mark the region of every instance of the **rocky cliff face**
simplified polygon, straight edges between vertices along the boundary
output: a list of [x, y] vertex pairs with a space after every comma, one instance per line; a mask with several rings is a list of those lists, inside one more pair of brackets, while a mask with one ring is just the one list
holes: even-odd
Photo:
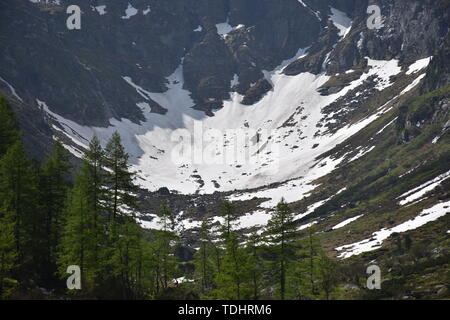
[[[434, 59], [424, 83], [424, 93], [449, 83], [448, 46], [444, 46], [449, 26], [449, 2], [442, 0], [406, 1], [400, 0], [357, 1], [331, 0], [170, 0], [97, 1], [67, 0], [51, 1], [7, 0], [0, 3], [0, 72], [2, 91], [13, 98], [22, 111], [25, 107], [44, 123], [45, 112], [38, 109], [46, 104], [51, 112], [81, 125], [100, 127], [108, 127], [113, 119], [127, 119], [136, 124], [148, 122], [150, 117], [156, 125], [169, 110], [182, 109], [179, 101], [168, 106], [149, 94], [166, 93], [181, 80], [192, 101], [183, 98], [189, 108], [199, 110], [208, 116], [214, 116], [234, 94], [238, 94], [237, 102], [243, 106], [254, 106], [276, 90], [270, 72], [285, 61], [283, 74], [291, 78], [307, 73], [331, 77], [317, 89], [325, 97], [336, 94], [371, 71], [367, 58], [386, 61], [396, 60], [403, 72], [416, 60], [441, 54], [440, 63]], [[361, 107], [375, 92], [374, 87], [379, 76], [374, 74], [365, 80], [365, 84], [323, 107], [327, 114], [334, 114], [333, 122], [327, 117], [320, 119], [316, 125], [333, 133], [354, 120], [354, 116], [363, 112]], [[68, 30], [66, 26], [66, 9], [69, 4], [79, 5], [82, 10], [82, 30]], [[369, 5], [379, 5], [383, 19], [383, 28], [370, 30], [366, 25], [371, 15], [366, 12]], [[283, 123], [291, 127], [309, 121], [306, 114], [294, 121], [295, 115], [304, 111], [303, 102], [291, 101], [296, 105], [295, 114]], [[182, 64], [182, 78], [167, 79]], [[359, 101], [351, 96], [365, 89]], [[21, 102], [12, 95], [8, 87], [13, 87]], [[50, 139], [50, 126], [41, 131]], [[143, 98], [147, 102], [149, 115], [142, 107]], [[342, 113], [342, 104], [348, 105], [349, 109]], [[304, 48], [303, 54], [296, 55], [300, 48]], [[33, 137], [33, 130], [26, 129], [29, 135]], [[24, 123], [25, 128], [34, 127]]]
[[[220, 108], [223, 100], [228, 98], [234, 74], [240, 76], [239, 92], [247, 91], [251, 84], [263, 78], [262, 70], [271, 70], [283, 60], [293, 56], [298, 48], [311, 44], [319, 34], [319, 23], [309, 11], [295, 0], [283, 1], [176, 0], [164, 1], [142, 0], [130, 1], [27, 1], [7, 0], [0, 4], [2, 30], [1, 63], [2, 76], [14, 84], [23, 99], [34, 105], [37, 96], [59, 114], [83, 124], [105, 126], [110, 118], [127, 118], [135, 121], [144, 120], [136, 104], [141, 97], [123, 81], [122, 76], [129, 76], [139, 85], [153, 92], [164, 92], [166, 88], [166, 77], [172, 73], [184, 59], [186, 88], [192, 92], [195, 107], [210, 114], [212, 110]], [[70, 32], [66, 27], [66, 7], [70, 4], [80, 5], [82, 12], [82, 29]], [[153, 112], [164, 113], [163, 108], [154, 105]]]
[[[448, 32], [449, 24], [449, 2], [439, 1], [427, 0], [429, 1], [354, 1], [332, 1], [336, 7], [345, 11], [353, 18], [351, 31], [336, 46], [336, 31], [333, 25], [329, 24], [325, 29], [318, 43], [309, 51], [314, 54], [294, 62], [286, 69], [286, 73], [291, 75], [309, 71], [315, 73], [319, 73], [325, 69], [329, 75], [343, 72], [362, 63], [363, 59], [367, 57], [378, 60], [384, 60], [399, 59], [402, 63], [406, 64], [419, 58], [434, 55], [444, 42]], [[383, 29], [368, 29], [367, 24], [370, 17], [366, 9], [371, 5], [379, 6], [383, 15]], [[322, 65], [326, 59], [326, 66]]]

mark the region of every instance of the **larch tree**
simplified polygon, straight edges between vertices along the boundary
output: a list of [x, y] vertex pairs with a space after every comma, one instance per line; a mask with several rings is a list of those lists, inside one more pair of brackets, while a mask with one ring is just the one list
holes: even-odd
[[34, 275], [35, 269], [31, 262], [33, 254], [31, 245], [33, 232], [34, 221], [36, 210], [36, 177], [34, 176], [31, 164], [26, 155], [20, 139], [10, 147], [6, 153], [0, 160], [0, 209], [4, 212], [8, 212], [9, 220], [14, 226], [14, 238], [17, 255], [16, 263], [19, 267], [21, 275], [25, 277]]
[[45, 250], [44, 256], [40, 257], [42, 266], [43, 280], [45, 283], [54, 282], [56, 279], [57, 261], [57, 246], [60, 241], [60, 229], [62, 217], [68, 192], [71, 185], [70, 178], [70, 171], [71, 167], [68, 153], [59, 141], [55, 141], [53, 147], [50, 157], [46, 161], [40, 171], [39, 182], [39, 209], [41, 217], [43, 218], [41, 230], [45, 240], [44, 246]]
[[293, 223], [294, 219], [294, 216], [285, 200], [281, 199], [267, 225], [267, 232], [268, 238], [272, 245], [276, 259], [276, 264], [277, 266], [276, 271], [279, 277], [279, 285], [280, 299], [284, 300], [286, 295], [286, 272], [288, 268], [288, 264], [292, 255], [292, 239], [295, 233], [295, 227]]

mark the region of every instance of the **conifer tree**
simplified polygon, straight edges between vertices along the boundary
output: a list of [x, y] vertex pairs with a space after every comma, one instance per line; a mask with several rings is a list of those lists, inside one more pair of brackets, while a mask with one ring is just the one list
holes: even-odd
[[327, 256], [324, 251], [320, 251], [320, 257], [318, 262], [319, 276], [319, 283], [323, 293], [326, 300], [329, 300], [337, 285], [337, 273], [336, 275], [337, 262], [333, 259]]
[[156, 232], [155, 247], [154, 253], [159, 261], [157, 268], [156, 288], [158, 292], [162, 289], [167, 289], [171, 280], [175, 278], [178, 264], [174, 255], [175, 249], [174, 251], [173, 245], [176, 241], [177, 237], [175, 233], [171, 231], [171, 211], [166, 204], [162, 204], [160, 210], [160, 218], [162, 229]]
[[84, 156], [80, 171], [76, 178], [74, 187], [69, 194], [66, 205], [63, 233], [60, 245], [59, 258], [60, 273], [63, 278], [67, 277], [66, 268], [70, 265], [79, 265], [81, 269], [83, 292], [95, 296], [104, 294], [106, 290], [103, 285], [108, 282], [106, 263], [107, 256], [106, 247], [106, 235], [107, 225], [103, 199], [106, 188], [102, 170], [103, 152], [98, 139], [94, 137], [90, 143], [89, 148]]
[[222, 262], [221, 272], [217, 274], [216, 279], [217, 289], [215, 290], [217, 298], [221, 299], [232, 300], [248, 299], [249, 295], [248, 285], [248, 281], [250, 277], [249, 271], [246, 267], [248, 266], [248, 256], [243, 247], [240, 247], [237, 233], [231, 230], [225, 243], [225, 251]]
[[204, 296], [208, 295], [213, 287], [214, 283], [215, 272], [214, 267], [214, 262], [211, 258], [214, 254], [214, 248], [211, 237], [211, 220], [207, 218], [202, 223], [200, 229], [199, 238], [199, 242], [200, 246], [194, 257], [195, 273], [195, 277], [200, 285], [200, 293]]
[[33, 253], [30, 246], [32, 239], [33, 230], [36, 198], [36, 180], [30, 162], [27, 157], [20, 139], [12, 145], [4, 156], [0, 159], [0, 208], [3, 212], [7, 212], [9, 222], [13, 224], [14, 228], [14, 233], [15, 249], [17, 253], [17, 257], [15, 263], [20, 267], [21, 275], [25, 277], [33, 276], [35, 270], [31, 263]]
[[284, 301], [286, 293], [286, 273], [292, 252], [292, 239], [295, 232], [295, 228], [293, 224], [294, 216], [285, 200], [282, 198], [267, 225], [267, 233], [275, 253], [277, 266], [275, 270], [279, 277], [279, 286], [280, 298]]
[[222, 230], [221, 239], [224, 245], [224, 254], [221, 261], [222, 265], [220, 270], [217, 274], [216, 279], [217, 289], [215, 290], [216, 296], [220, 299], [240, 299], [248, 294], [245, 284], [248, 279], [248, 270], [244, 267], [246, 266], [248, 257], [245, 252], [244, 248], [240, 247], [238, 234], [235, 232], [236, 222], [238, 218], [234, 212], [234, 207], [230, 202], [226, 201], [222, 204], [221, 214], [225, 221]]
[[248, 240], [247, 249], [249, 251], [248, 264], [247, 269], [250, 275], [250, 283], [249, 285], [251, 289], [252, 299], [254, 300], [258, 300], [260, 295], [261, 282], [262, 270], [262, 263], [261, 259], [259, 255], [259, 249], [261, 237], [255, 232], [250, 235]]
[[308, 237], [299, 242], [300, 249], [297, 252], [297, 259], [296, 263], [292, 265], [292, 271], [290, 274], [291, 281], [294, 293], [293, 296], [298, 299], [313, 299], [318, 298], [319, 293], [318, 282], [320, 276], [319, 273], [319, 264], [321, 249], [320, 244], [314, 235], [314, 228], [310, 227], [308, 230]]
[[110, 246], [108, 249], [109, 255], [108, 263], [114, 280], [118, 282], [118, 287], [120, 291], [116, 293], [123, 299], [138, 299], [141, 286], [142, 260], [143, 256], [142, 239], [142, 235], [140, 227], [136, 222], [133, 217], [127, 216], [121, 216], [110, 222], [109, 233], [109, 240]]
[[14, 115], [14, 113], [4, 97], [0, 97], [0, 157], [5, 154], [10, 146], [11, 146], [20, 139], [19, 131], [18, 129], [19, 127]]
[[45, 248], [45, 254], [39, 258], [42, 260], [42, 270], [44, 281], [47, 283], [55, 280], [57, 265], [56, 267], [57, 245], [60, 241], [61, 220], [70, 184], [70, 170], [69, 155], [62, 145], [59, 141], [55, 141], [53, 147], [51, 155], [46, 161], [40, 173], [39, 186], [39, 209], [43, 225], [41, 229], [43, 237], [45, 240], [43, 244]]
[[118, 132], [114, 132], [105, 149], [105, 159], [104, 163], [107, 170], [106, 181], [109, 192], [106, 200], [106, 204], [109, 211], [109, 219], [113, 220], [119, 216], [123, 215], [132, 214], [133, 210], [136, 206], [136, 194], [137, 188], [133, 182], [134, 176], [134, 172], [130, 172], [129, 156], [125, 151], [121, 142], [121, 138]]
[[108, 263], [108, 267], [115, 280], [119, 283], [120, 294], [122, 298], [136, 298], [136, 274], [140, 272], [138, 270], [142, 265], [142, 233], [140, 228], [135, 219], [135, 214], [137, 210], [137, 188], [133, 181], [135, 173], [130, 170], [129, 157], [124, 148], [121, 142], [121, 138], [118, 132], [114, 132], [105, 149], [104, 160], [104, 166], [106, 170], [105, 179], [106, 184], [104, 205], [108, 214], [108, 248], [110, 251]]
[[64, 230], [61, 241], [61, 247], [59, 259], [60, 273], [63, 278], [67, 278], [66, 268], [71, 265], [80, 265], [83, 293], [95, 295], [97, 286], [102, 282], [99, 279], [104, 269], [102, 262], [107, 256], [101, 252], [105, 245], [103, 224], [98, 222], [99, 213], [95, 211], [95, 206], [92, 200], [90, 191], [93, 187], [88, 163], [84, 161], [80, 174], [76, 178], [75, 185], [68, 198]]
[[14, 288], [17, 284], [17, 280], [13, 279], [13, 273], [16, 267], [17, 253], [14, 234], [15, 224], [14, 218], [11, 213], [3, 209], [0, 209], [0, 299], [7, 299]]
[[224, 218], [225, 222], [223, 228], [223, 237], [225, 240], [229, 237], [234, 226], [235, 221], [239, 218], [235, 215], [234, 208], [234, 207], [232, 203], [228, 201], [223, 201], [220, 213], [223, 218]]

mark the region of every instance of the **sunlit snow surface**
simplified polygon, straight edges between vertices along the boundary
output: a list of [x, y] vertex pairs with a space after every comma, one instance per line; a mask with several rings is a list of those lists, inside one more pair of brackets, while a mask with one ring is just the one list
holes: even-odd
[[231, 32], [233, 29], [233, 27], [227, 22], [216, 24], [216, 26], [218, 34], [224, 37], [226, 37], [230, 31]]
[[[277, 187], [253, 192], [236, 193], [229, 199], [236, 200], [250, 199], [256, 196], [270, 199], [261, 207], [266, 208], [272, 207], [284, 196], [288, 202], [299, 200], [314, 189], [313, 181], [333, 171], [345, 158], [318, 158], [378, 118], [385, 111], [382, 105], [379, 112], [356, 123], [345, 126], [333, 134], [325, 134], [315, 125], [325, 116], [322, 109], [362, 84], [365, 80], [374, 75], [378, 76], [377, 89], [382, 90], [392, 85], [390, 77], [401, 71], [397, 60], [385, 61], [367, 60], [371, 69], [339, 92], [328, 96], [321, 96], [316, 90], [328, 80], [330, 76], [305, 73], [294, 76], [287, 76], [282, 73], [283, 68], [291, 62], [305, 55], [305, 50], [299, 50], [296, 56], [286, 61], [273, 71], [264, 74], [275, 88], [266, 94], [262, 100], [251, 106], [241, 105], [242, 96], [234, 92], [221, 110], [217, 110], [214, 117], [207, 117], [203, 112], [192, 110], [193, 103], [189, 92], [183, 89], [183, 64], [168, 78], [168, 90], [163, 93], [153, 93], [141, 87], [129, 76], [123, 75], [124, 81], [134, 88], [143, 100], [138, 104], [147, 120], [139, 125], [127, 119], [111, 119], [109, 128], [89, 127], [81, 126], [54, 113], [42, 102], [43, 109], [60, 124], [65, 134], [78, 143], [69, 150], [79, 157], [80, 151], [73, 150], [77, 145], [85, 147], [93, 136], [97, 135], [104, 146], [114, 130], [120, 133], [134, 169], [139, 172], [137, 181], [142, 187], [152, 190], [164, 186], [182, 193], [212, 193], [216, 191], [246, 190], [286, 181]], [[258, 163], [246, 162], [206, 163], [199, 153], [195, 151], [191, 162], [180, 162], [175, 152], [180, 150], [180, 139], [186, 132], [191, 134], [214, 129], [225, 135], [228, 130], [248, 130], [266, 130], [273, 135], [261, 136], [256, 146], [261, 150]], [[212, 154], [225, 154], [237, 146], [237, 142], [228, 136], [210, 142], [199, 133], [191, 137], [194, 146], [201, 146]], [[153, 100], [169, 111], [164, 115], [150, 113], [149, 100]], [[255, 149], [255, 139], [251, 139], [240, 152], [247, 153]], [[296, 123], [295, 127], [281, 126], [289, 119]], [[372, 150], [368, 148], [362, 150], [356, 158]], [[271, 149], [265, 148], [267, 143], [271, 145]]]
[[421, 59], [412, 64], [408, 69], [409, 70], [405, 73], [408, 75], [419, 72], [420, 71], [427, 67], [431, 61], [432, 57], [426, 57], [428, 58]]
[[334, 8], [331, 8], [331, 13], [330, 19], [331, 19], [333, 23], [339, 31], [339, 36], [344, 39], [346, 35], [350, 32], [352, 25], [352, 20], [343, 12]]
[[450, 177], [450, 171], [446, 172], [447, 173], [442, 174], [431, 180], [405, 193], [398, 197], [398, 199], [404, 199], [398, 203], [402, 206], [413, 202], [418, 200], [423, 199], [424, 195], [429, 192], [433, 190], [444, 181]]
[[381, 247], [383, 241], [389, 238], [393, 233], [400, 233], [419, 228], [428, 223], [436, 220], [450, 213], [450, 201], [446, 201], [437, 204], [430, 208], [424, 210], [416, 217], [392, 228], [388, 229], [381, 229], [380, 231], [373, 233], [371, 237], [367, 239], [351, 244], [342, 246], [335, 249], [341, 253], [337, 256], [340, 258], [346, 258], [366, 252], [375, 250]]
[[138, 13], [138, 11], [137, 9], [133, 7], [131, 3], [128, 3], [128, 6], [126, 10], [125, 11], [125, 16], [120, 17], [123, 19], [130, 19], [130, 18]]
[[355, 221], [362, 217], [364, 215], [358, 215], [358, 216], [350, 218], [338, 224], [332, 228], [334, 230], [342, 228]]

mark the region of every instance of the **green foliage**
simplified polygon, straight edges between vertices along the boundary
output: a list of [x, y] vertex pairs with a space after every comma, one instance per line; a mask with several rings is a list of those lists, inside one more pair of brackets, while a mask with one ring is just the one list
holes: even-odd
[[214, 286], [214, 281], [216, 276], [217, 270], [215, 262], [213, 257], [215, 253], [216, 248], [211, 238], [211, 228], [212, 230], [211, 222], [208, 218], [202, 222], [200, 230], [199, 238], [199, 242], [200, 246], [198, 251], [194, 254], [194, 260], [195, 272], [194, 277], [198, 284], [198, 289], [203, 297], [208, 296], [211, 292]]
[[96, 210], [99, 206], [95, 203], [90, 190], [95, 189], [93, 176], [91, 176], [92, 170], [90, 161], [84, 160], [80, 173], [76, 179], [75, 185], [69, 194], [65, 214], [63, 233], [60, 244], [60, 252], [58, 261], [60, 269], [60, 274], [63, 279], [67, 277], [66, 270], [69, 265], [79, 265], [81, 270], [83, 290], [88, 295], [90, 294], [94, 296], [97, 294], [97, 286], [101, 281], [101, 273], [105, 271], [104, 261], [107, 256], [105, 249], [106, 242], [105, 227], [105, 219], [101, 216], [101, 212]]
[[248, 299], [250, 293], [248, 289], [247, 283], [249, 279], [249, 273], [247, 268], [248, 262], [248, 256], [243, 248], [239, 246], [238, 235], [231, 230], [226, 239], [224, 255], [222, 261], [222, 266], [221, 271], [217, 273], [216, 278], [217, 289], [214, 292], [215, 297], [219, 299], [232, 300]]
[[35, 261], [39, 261], [38, 265], [44, 282], [56, 282], [56, 264], [57, 246], [60, 241], [60, 228], [67, 194], [71, 185], [70, 178], [70, 170], [69, 155], [60, 142], [55, 141], [53, 147], [50, 157], [47, 159], [42, 168], [38, 173], [39, 179], [39, 188], [38, 195], [39, 211], [34, 214], [38, 216], [39, 222], [36, 226], [36, 232], [39, 232], [43, 241], [36, 250]]
[[296, 261], [292, 264], [291, 271], [289, 274], [289, 282], [291, 285], [291, 296], [296, 299], [317, 299], [319, 294], [319, 289], [318, 280], [320, 273], [319, 269], [322, 250], [316, 237], [314, 237], [314, 231], [311, 226], [308, 230], [308, 236], [306, 239], [302, 239], [299, 243], [300, 248], [296, 253]]
[[18, 127], [19, 127], [12, 110], [4, 97], [0, 97], [0, 153], [0, 157], [5, 154], [9, 147], [19, 140], [20, 138]]
[[152, 245], [153, 254], [156, 260], [155, 284], [156, 294], [159, 294], [161, 290], [167, 290], [172, 280], [176, 278], [178, 269], [178, 263], [174, 255], [175, 249], [175, 245], [178, 241], [178, 237], [174, 232], [170, 231], [170, 218], [172, 215], [170, 210], [166, 205], [162, 205], [160, 209], [161, 221], [163, 226], [163, 230], [157, 231], [156, 234], [154, 243]]
[[136, 207], [135, 192], [136, 194], [137, 189], [133, 182], [134, 173], [130, 171], [130, 166], [128, 162], [129, 156], [125, 151], [122, 145], [120, 135], [116, 132], [115, 132], [108, 143], [105, 150], [104, 162], [107, 172], [105, 181], [108, 192], [107, 208], [109, 215], [109, 220], [114, 219], [119, 216], [125, 215], [132, 209]]
[[0, 209], [0, 299], [7, 299], [18, 282], [16, 280], [12, 279], [13, 273], [16, 267], [17, 253], [14, 234], [15, 226], [15, 220], [11, 213]]
[[[67, 200], [64, 225], [64, 232], [60, 244], [59, 267], [60, 277], [65, 278], [67, 265], [79, 265], [81, 270], [83, 287], [81, 295], [86, 296], [131, 299], [139, 298], [146, 295], [143, 284], [144, 265], [143, 260], [150, 250], [142, 241], [142, 231], [134, 218], [135, 206], [135, 196], [131, 191], [137, 190], [132, 181], [133, 173], [129, 172], [128, 156], [120, 142], [120, 137], [116, 133], [108, 144], [106, 152], [101, 148], [98, 138], [94, 137], [84, 157], [82, 166]], [[102, 170], [104, 165], [109, 170]]]
[[261, 237], [256, 233], [251, 234], [248, 240], [247, 246], [247, 250], [248, 254], [246, 268], [249, 274], [249, 294], [252, 300], [258, 300], [261, 295], [261, 291], [263, 284], [263, 273], [264, 269], [263, 260], [260, 254]]
[[338, 284], [336, 271], [337, 269], [337, 262], [333, 259], [329, 257], [323, 252], [321, 252], [320, 257], [318, 261], [319, 279], [319, 285], [323, 293], [325, 299], [328, 300], [330, 299]]
[[279, 295], [282, 300], [285, 300], [286, 290], [286, 272], [289, 267], [289, 265], [293, 252], [293, 239], [295, 235], [295, 227], [293, 223], [294, 219], [294, 213], [292, 213], [287, 203], [282, 198], [267, 225], [267, 236], [272, 245], [274, 253], [276, 257], [275, 264], [276, 266], [274, 271], [279, 277]]
[[225, 220], [224, 226], [223, 226], [222, 230], [223, 234], [222, 237], [226, 240], [230, 235], [234, 226], [235, 221], [239, 218], [235, 213], [234, 210], [234, 206], [228, 201], [224, 201], [222, 204], [221, 211], [220, 209], [220, 214]]
[[215, 278], [216, 288], [213, 292], [214, 297], [221, 299], [232, 299], [236, 300], [243, 299], [249, 299], [252, 293], [249, 283], [251, 276], [249, 265], [249, 256], [244, 248], [240, 244], [240, 240], [238, 235], [234, 228], [238, 218], [235, 214], [233, 205], [226, 200], [222, 205], [221, 214], [225, 220], [221, 235], [221, 239], [223, 244], [223, 249], [216, 248], [216, 254], [222, 253], [220, 257], [220, 269], [218, 269]]
[[32, 170], [31, 163], [27, 158], [24, 148], [19, 140], [10, 147], [7, 152], [0, 160], [0, 210], [8, 213], [10, 223], [14, 224], [14, 238], [17, 255], [16, 263], [20, 266], [22, 274], [30, 276], [35, 271], [30, 265], [34, 253], [32, 244], [33, 240], [35, 222], [36, 194], [36, 180]]

